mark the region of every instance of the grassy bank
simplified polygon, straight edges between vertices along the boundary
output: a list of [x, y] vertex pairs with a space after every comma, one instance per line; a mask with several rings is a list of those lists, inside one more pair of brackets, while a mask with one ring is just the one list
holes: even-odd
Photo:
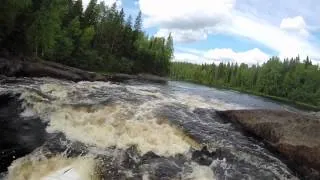
[[297, 101], [295, 101], [282, 97], [274, 96], [261, 93], [253, 91], [241, 89], [242, 88], [236, 88], [225, 86], [217, 85], [213, 85], [201, 83], [195, 81], [189, 80], [182, 80], [170, 79], [176, 81], [182, 81], [197, 84], [218, 89], [227, 90], [233, 90], [239, 92], [257, 96], [269, 99], [274, 101], [283, 103], [287, 105], [289, 105], [302, 110], [313, 111], [320, 111], [320, 107], [305, 103]]

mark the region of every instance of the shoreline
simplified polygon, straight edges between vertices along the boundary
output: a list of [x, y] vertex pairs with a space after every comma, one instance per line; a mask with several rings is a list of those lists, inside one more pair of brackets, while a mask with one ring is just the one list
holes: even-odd
[[186, 82], [204, 86], [211, 88], [214, 88], [224, 90], [232, 90], [237, 92], [255, 96], [269, 100], [274, 101], [277, 103], [282, 103], [291, 106], [300, 110], [311, 111], [315, 112], [319, 112], [320, 111], [320, 107], [309, 104], [303, 103], [304, 102], [293, 101], [286, 98], [269, 95], [256, 92], [247, 90], [244, 90], [239, 88], [225, 87], [227, 86], [210, 85], [204, 84], [190, 80], [182, 80], [170, 79], [171, 81], [175, 81]]

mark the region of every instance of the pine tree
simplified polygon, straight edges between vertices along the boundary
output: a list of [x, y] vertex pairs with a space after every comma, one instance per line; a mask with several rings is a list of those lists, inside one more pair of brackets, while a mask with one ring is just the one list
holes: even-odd
[[120, 25], [123, 26], [125, 22], [125, 18], [124, 20], [125, 16], [124, 9], [122, 8], [119, 14]]
[[79, 17], [80, 19], [82, 18], [83, 10], [83, 4], [82, 0], [78, 0], [76, 1], [75, 2], [73, 8], [73, 12], [75, 17]]
[[138, 15], [135, 20], [134, 26], [134, 30], [138, 32], [141, 32], [142, 30], [142, 13], [143, 12], [139, 11]]
[[170, 33], [168, 37], [167, 36], [166, 44], [166, 48], [168, 51], [168, 58], [171, 59], [173, 57], [174, 47], [172, 34]]
[[307, 55], [306, 60], [304, 60], [304, 63], [306, 68], [311, 65], [312, 65], [312, 61], [309, 59], [309, 55], [308, 57]]
[[97, 4], [97, 0], [90, 0], [89, 4], [84, 13], [82, 23], [82, 28], [84, 28], [97, 25], [97, 23], [99, 15], [99, 8]]
[[132, 29], [132, 17], [133, 16], [129, 15], [125, 23], [125, 26], [130, 29]]

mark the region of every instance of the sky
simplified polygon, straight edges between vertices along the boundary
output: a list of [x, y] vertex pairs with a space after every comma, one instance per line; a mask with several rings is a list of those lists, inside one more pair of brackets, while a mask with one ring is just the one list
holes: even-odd
[[[279, 56], [280, 58], [300, 56], [302, 58], [309, 56], [314, 63], [320, 63], [320, 5], [319, 0], [104, 0], [107, 4], [111, 4], [117, 1], [119, 7], [124, 8], [126, 13], [135, 16], [141, 11], [144, 19], [143, 24], [143, 30], [151, 36], [166, 36], [170, 33], [173, 35], [175, 51], [173, 61], [183, 61], [200, 64], [205, 63], [234, 62], [252, 64], [261, 64], [273, 56]], [[90, 0], [83, 0], [85, 5]]]

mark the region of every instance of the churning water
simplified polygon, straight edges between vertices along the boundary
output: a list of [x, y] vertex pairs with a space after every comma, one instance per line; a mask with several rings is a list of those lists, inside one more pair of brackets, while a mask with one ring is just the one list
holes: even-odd
[[[3, 175], [5, 179], [14, 180], [46, 180], [69, 179], [83, 180], [96, 179], [183, 179], [187, 180], [228, 179], [297, 179], [290, 170], [278, 159], [267, 150], [259, 142], [247, 137], [238, 129], [231, 124], [223, 121], [216, 114], [216, 110], [262, 108], [280, 109], [286, 107], [255, 97], [230, 91], [223, 91], [185, 83], [171, 82], [166, 85], [145, 84], [134, 82], [123, 83], [97, 82], [81, 82], [77, 83], [44, 78], [34, 79], [25, 78], [11, 82], [1, 83], [0, 94], [11, 94], [18, 97], [22, 109], [18, 116], [23, 121], [38, 121], [45, 124], [45, 142], [31, 153], [13, 161]], [[27, 139], [31, 137], [21, 136]]]

